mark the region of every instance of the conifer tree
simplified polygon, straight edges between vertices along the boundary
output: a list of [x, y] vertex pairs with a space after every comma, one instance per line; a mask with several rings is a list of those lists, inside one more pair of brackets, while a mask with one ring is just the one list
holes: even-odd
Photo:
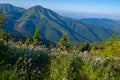
[[50, 49], [54, 47], [54, 45], [51, 41], [50, 44], [49, 49], [50, 47]]
[[41, 45], [42, 43], [41, 34], [40, 33], [40, 29], [37, 28], [33, 37], [33, 44], [36, 45]]
[[28, 37], [25, 42], [27, 45], [31, 44], [31, 39]]
[[63, 34], [58, 44], [60, 48], [60, 49], [65, 50], [69, 48], [70, 46], [70, 44], [68, 42], [67, 35], [65, 34]]
[[89, 43], [83, 43], [85, 44], [81, 44], [83, 45], [78, 49], [83, 52], [86, 51], [90, 51], [91, 49], [91, 47]]

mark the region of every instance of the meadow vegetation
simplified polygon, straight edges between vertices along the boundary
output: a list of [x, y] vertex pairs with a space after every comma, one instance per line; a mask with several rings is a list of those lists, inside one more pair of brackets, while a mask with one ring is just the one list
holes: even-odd
[[93, 43], [88, 43], [80, 44], [82, 45], [78, 48], [77, 48], [73, 46], [68, 43], [67, 36], [65, 33], [60, 40], [57, 45], [54, 45], [51, 41], [50, 46], [51, 47], [46, 47], [42, 44], [41, 40], [41, 36], [39, 30], [40, 29], [37, 29], [33, 38], [27, 38], [24, 42], [24, 43], [20, 41], [16, 42], [14, 41], [10, 38], [8, 39], [9, 34], [5, 33], [1, 28], [0, 35], [0, 80], [120, 80], [120, 42], [119, 37], [115, 35], [107, 41], [103, 42]]
[[30, 44], [19, 42], [8, 41], [8, 42], [2, 40], [0, 43], [0, 80], [119, 80], [120, 78], [120, 58], [119, 53], [120, 45], [119, 41], [113, 40], [111, 39], [105, 42], [104, 43], [104, 48], [96, 48], [96, 46], [94, 46], [98, 44], [89, 44], [89, 48], [88, 45], [88, 43], [84, 44], [79, 49], [70, 47], [70, 49], [68, 49], [63, 45], [62, 49], [58, 47], [47, 48], [42, 46], [41, 44], [40, 46], [38, 45]]

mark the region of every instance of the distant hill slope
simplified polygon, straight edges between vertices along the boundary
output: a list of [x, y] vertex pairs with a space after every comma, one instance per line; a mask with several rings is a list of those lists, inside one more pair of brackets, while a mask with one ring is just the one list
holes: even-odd
[[0, 10], [1, 10], [5, 13], [9, 13], [18, 12], [22, 12], [26, 10], [24, 8], [16, 7], [10, 4], [0, 4]]
[[100, 26], [106, 28], [108, 28], [116, 32], [120, 33], [120, 21], [117, 21], [109, 19], [101, 18], [102, 19], [96, 18], [86, 18], [84, 19], [80, 19], [80, 21], [87, 23], [91, 23], [95, 25]]
[[14, 27], [16, 22], [23, 14], [25, 10], [24, 8], [16, 7], [10, 4], [0, 4], [0, 9], [5, 15], [6, 13], [6, 19], [7, 29], [8, 27], [7, 31], [14, 33], [16, 33], [20, 34], [20, 33], [14, 30]]
[[9, 12], [7, 13], [8, 17], [7, 21], [9, 22], [7, 24], [9, 28], [9, 31], [14, 31], [22, 34], [28, 36], [32, 36], [34, 33], [36, 29], [36, 28], [40, 28], [42, 36], [45, 39], [57, 43], [61, 37], [63, 33], [66, 33], [70, 42], [89, 42], [100, 41], [108, 39], [113, 33], [113, 31], [112, 30], [97, 26], [93, 24], [85, 23], [78, 20], [76, 20], [69, 18], [64, 17], [56, 13], [51, 10], [44, 8], [38, 5], [39, 6], [35, 6], [28, 9], [27, 10], [23, 9], [23, 11], [20, 11], [16, 12], [17, 11], [16, 8], [14, 12], [14, 9], [12, 14], [12, 11], [10, 14]]

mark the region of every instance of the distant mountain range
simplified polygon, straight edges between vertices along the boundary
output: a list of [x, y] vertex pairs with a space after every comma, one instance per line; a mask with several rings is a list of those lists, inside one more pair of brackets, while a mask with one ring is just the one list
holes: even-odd
[[[52, 41], [55, 43], [57, 43], [61, 37], [63, 33], [66, 33], [70, 42], [89, 42], [102, 41], [108, 39], [113, 33], [113, 32], [110, 27], [112, 26], [105, 25], [104, 20], [102, 23], [100, 20], [99, 24], [94, 22], [90, 22], [91, 20], [84, 19], [78, 20], [76, 20], [69, 18], [64, 17], [56, 13], [49, 9], [44, 8], [38, 5], [39, 6], [35, 6], [28, 9], [25, 9], [13, 6], [10, 4], [0, 4], [0, 9], [7, 15], [6, 24], [8, 27], [8, 29], [7, 29], [9, 32], [21, 34], [27, 36], [33, 36], [34, 32], [35, 32], [36, 28], [40, 28], [41, 32], [43, 38], [47, 40]], [[106, 23], [107, 24], [110, 22]], [[104, 27], [99, 27], [102, 26]]]
[[112, 30], [117, 33], [120, 33], [120, 21], [110, 20], [112, 19], [100, 18], [102, 19], [98, 18], [83, 18], [85, 19], [81, 19], [79, 20], [85, 23], [90, 23], [98, 26], [101, 27], [107, 28]]

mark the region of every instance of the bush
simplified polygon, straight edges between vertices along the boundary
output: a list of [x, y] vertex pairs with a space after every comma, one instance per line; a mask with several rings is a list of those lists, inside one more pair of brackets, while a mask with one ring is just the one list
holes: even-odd
[[0, 30], [0, 42], [2, 42], [2, 41], [7, 39], [7, 34], [2, 30]]
[[91, 49], [91, 47], [89, 43], [85, 43], [81, 45], [79, 49], [79, 50], [83, 52], [86, 51], [90, 51]]
[[115, 35], [113, 35], [113, 37], [109, 39], [109, 40], [105, 42], [105, 49], [104, 47], [102, 57], [120, 57], [119, 54], [120, 56], [120, 40], [119, 36]]
[[1, 42], [0, 43], [0, 61], [2, 61], [2, 60], [6, 62], [9, 62], [10, 57], [11, 59], [12, 53], [12, 52], [9, 46], [5, 45]]
[[[28, 48], [22, 47], [24, 46], [14, 44], [14, 48], [12, 44], [11, 47], [11, 48], [1, 43], [0, 46], [0, 50], [2, 53], [3, 57], [1, 58], [0, 65], [0, 80], [58, 80], [56, 79], [63, 80], [99, 80], [118, 80], [120, 79], [119, 74], [120, 76], [120, 67], [119, 69], [120, 63], [120, 59], [118, 58], [114, 58], [104, 57], [104, 58], [97, 56], [87, 56], [85, 57], [81, 55], [77, 54], [64, 54], [64, 51], [63, 54], [57, 54], [57, 52], [56, 50], [56, 54], [50, 54], [46, 52], [42, 49], [37, 49], [37, 47]], [[4, 62], [3, 60], [4, 57]], [[21, 42], [20, 44], [22, 44]], [[8, 55], [9, 53], [9, 57]]]

